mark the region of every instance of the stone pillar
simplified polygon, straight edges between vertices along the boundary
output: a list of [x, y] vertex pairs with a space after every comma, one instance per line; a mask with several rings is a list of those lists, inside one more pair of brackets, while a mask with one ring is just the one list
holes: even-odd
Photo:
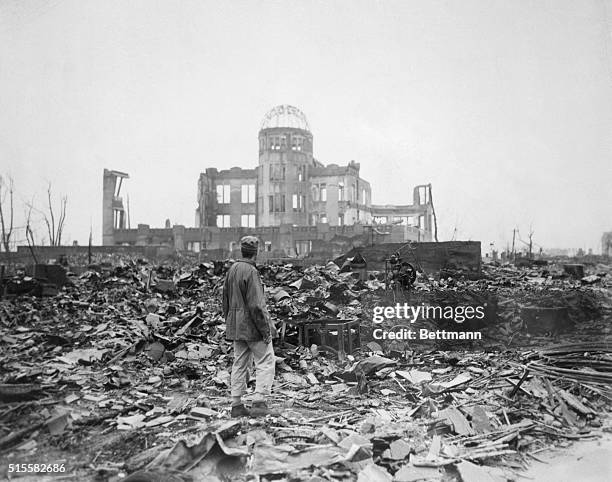
[[123, 179], [129, 178], [129, 174], [112, 170], [104, 169], [103, 174], [103, 190], [102, 245], [115, 245], [115, 228], [125, 229], [125, 211], [122, 200], [119, 196]]
[[102, 245], [114, 245], [114, 221], [113, 200], [115, 192], [116, 178], [109, 170], [104, 169], [103, 178], [103, 196], [102, 235]]

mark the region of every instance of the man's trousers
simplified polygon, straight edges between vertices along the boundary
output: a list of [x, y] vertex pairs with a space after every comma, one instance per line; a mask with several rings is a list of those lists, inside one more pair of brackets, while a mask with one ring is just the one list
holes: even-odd
[[247, 379], [248, 373], [253, 361], [255, 362], [256, 378], [256, 385], [253, 400], [261, 400], [270, 395], [275, 373], [275, 357], [272, 342], [267, 344], [263, 341], [233, 341], [234, 357], [231, 376], [231, 397], [241, 397], [246, 393]]

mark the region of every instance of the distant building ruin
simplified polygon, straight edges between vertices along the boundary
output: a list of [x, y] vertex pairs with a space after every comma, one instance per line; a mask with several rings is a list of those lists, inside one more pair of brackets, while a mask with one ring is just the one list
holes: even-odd
[[324, 224], [331, 226], [348, 226], [356, 224], [398, 224], [418, 228], [417, 237], [424, 241], [431, 241], [432, 225], [428, 186], [419, 186], [414, 189], [413, 205], [372, 205], [370, 183], [360, 177], [360, 164], [351, 160], [345, 167], [334, 164], [324, 165], [313, 157], [313, 137], [305, 115], [293, 106], [283, 105], [274, 108], [264, 117], [259, 134], [259, 165], [253, 169], [244, 169], [237, 167], [220, 171], [215, 168], [208, 168], [200, 176], [198, 184], [198, 206], [196, 210], [196, 226], [237, 227], [265, 227], [282, 225], [313, 226]]
[[129, 178], [128, 174], [117, 171], [104, 169], [103, 176], [103, 214], [102, 218], [103, 222], [103, 245], [111, 245], [116, 244], [114, 238], [115, 230], [125, 230], [127, 226], [126, 221], [126, 213], [120, 193], [123, 180]]
[[148, 225], [139, 224], [137, 229], [126, 229], [123, 206], [119, 193], [121, 182], [128, 174], [104, 170], [104, 194], [103, 241], [105, 245], [168, 245], [180, 250], [199, 251], [205, 248], [233, 252], [241, 235], [248, 233], [260, 237], [264, 251], [293, 256], [331, 249], [329, 243], [334, 244], [336, 251], [348, 245], [371, 244], [382, 242], [432, 241], [433, 211], [429, 185], [416, 186], [413, 190], [412, 204], [398, 205], [372, 205], [370, 182], [360, 177], [360, 164], [351, 160], [345, 167], [334, 164], [325, 165], [313, 157], [313, 138], [306, 116], [296, 107], [281, 105], [269, 111], [264, 118], [259, 131], [259, 164], [253, 169], [234, 168], [222, 170], [212, 167], [200, 174], [197, 186], [197, 205], [195, 213], [195, 228], [180, 226], [162, 229], [151, 229]]

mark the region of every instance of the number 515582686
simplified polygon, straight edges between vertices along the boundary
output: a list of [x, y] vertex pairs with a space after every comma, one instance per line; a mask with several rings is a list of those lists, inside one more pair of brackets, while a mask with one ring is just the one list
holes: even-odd
[[66, 471], [65, 465], [64, 463], [46, 464], [25, 464], [8, 464], [8, 472], [11, 473], [62, 473]]

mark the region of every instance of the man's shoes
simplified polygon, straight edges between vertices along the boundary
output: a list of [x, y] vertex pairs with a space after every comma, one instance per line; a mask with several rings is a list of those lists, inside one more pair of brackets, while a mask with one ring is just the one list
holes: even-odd
[[252, 415], [250, 411], [243, 405], [245, 404], [238, 404], [240, 405], [232, 406], [231, 411], [231, 417], [233, 418], [248, 417]]
[[281, 415], [279, 411], [274, 409], [270, 409], [267, 405], [265, 401], [254, 401], [250, 410], [251, 417], [264, 417], [268, 415], [277, 416]]

